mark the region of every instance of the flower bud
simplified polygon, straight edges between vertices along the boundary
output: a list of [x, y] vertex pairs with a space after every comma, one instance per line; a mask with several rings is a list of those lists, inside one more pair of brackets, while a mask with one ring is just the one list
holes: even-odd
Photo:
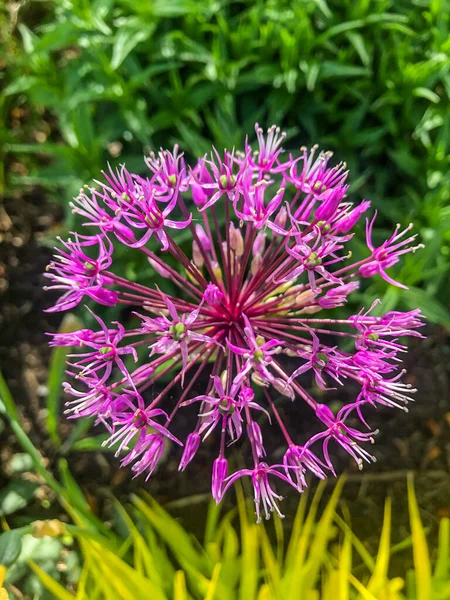
[[295, 301], [296, 306], [303, 307], [315, 301], [316, 295], [310, 290], [306, 290], [296, 296]]
[[187, 466], [195, 455], [199, 447], [201, 440], [200, 433], [195, 432], [188, 435], [186, 440], [184, 450], [179, 464], [178, 471], [184, 471]]
[[354, 291], [359, 288], [359, 282], [350, 282], [350, 283], [342, 285], [329, 289], [323, 297], [319, 299], [319, 306], [323, 308], [329, 309], [341, 306], [346, 302], [348, 295]]
[[204, 263], [204, 258], [199, 246], [195, 239], [192, 243], [192, 250], [193, 262], [195, 266], [201, 269], [203, 267]]
[[304, 314], [315, 314], [321, 311], [323, 309], [318, 305], [311, 305], [313, 306], [308, 306], [303, 308], [301, 311]]
[[203, 300], [211, 306], [214, 306], [220, 304], [224, 298], [224, 295], [220, 289], [215, 284], [209, 283], [207, 286], [205, 291], [203, 295]]
[[241, 390], [239, 394], [239, 399], [242, 404], [248, 404], [248, 403], [253, 401], [255, 396], [253, 389], [249, 387], [245, 386], [244, 386]]
[[252, 260], [251, 264], [251, 268], [250, 268], [252, 276], [253, 275], [255, 275], [259, 268], [263, 260], [262, 255], [256, 255]]
[[323, 200], [319, 207], [316, 209], [315, 218], [318, 221], [327, 221], [334, 216], [341, 202], [345, 196], [349, 186], [339, 186], [333, 189], [326, 191], [323, 195]]
[[197, 207], [202, 208], [206, 203], [208, 199], [208, 196], [200, 184], [195, 181], [191, 181], [190, 183], [192, 195], [193, 202]]
[[287, 382], [280, 378], [276, 378], [272, 383], [275, 389], [281, 394], [285, 396], [286, 396], [292, 400], [294, 400], [295, 396], [294, 390], [293, 390], [292, 386], [287, 383]]
[[198, 238], [198, 242], [202, 248], [205, 252], [210, 251], [212, 246], [210, 238], [208, 236], [203, 228], [200, 224], [196, 224], [195, 227], [195, 231]]
[[262, 377], [258, 372], [254, 371], [251, 376], [251, 380], [257, 385], [262, 387], [266, 387], [268, 386], [268, 382], [264, 379]]
[[266, 233], [264, 232], [259, 232], [256, 237], [252, 247], [252, 253], [254, 257], [262, 255], [264, 251], [265, 247], [266, 237]]
[[95, 341], [95, 332], [91, 330], [87, 329], [82, 329], [77, 331], [65, 333], [61, 333], [47, 334], [52, 336], [52, 340], [50, 341], [49, 345], [53, 347], [56, 346], [73, 346], [82, 347], [85, 342], [91, 342]]
[[228, 471], [228, 461], [223, 457], [218, 457], [214, 462], [213, 466], [212, 475], [212, 495], [217, 504], [221, 501], [222, 497], [224, 481], [227, 475]]
[[160, 276], [164, 278], [169, 278], [170, 274], [168, 270], [163, 267], [159, 262], [150, 257], [148, 257], [148, 261], [149, 263]]
[[118, 295], [114, 291], [100, 288], [98, 289], [92, 289], [86, 294], [98, 303], [105, 306], [114, 306], [118, 301]]
[[263, 445], [263, 441], [261, 429], [256, 422], [253, 421], [247, 425], [247, 432], [249, 439], [253, 440], [253, 441], [258, 458], [263, 458], [266, 453]]
[[[284, 229], [287, 219], [287, 209], [283, 206], [278, 213], [274, 221], [274, 224], [282, 229]], [[274, 232], [274, 235], [276, 235], [276, 232]]]
[[327, 427], [331, 427], [335, 423], [336, 419], [333, 413], [327, 405], [321, 404], [316, 405], [316, 415]]
[[339, 220], [334, 229], [335, 233], [345, 233], [349, 232], [364, 213], [370, 207], [371, 203], [370, 201], [363, 201], [357, 206], [343, 217]]
[[233, 223], [230, 223], [229, 231], [230, 241], [230, 246], [234, 251], [237, 257], [243, 256], [244, 252], [244, 242], [241, 231], [235, 227]]
[[212, 261], [212, 270], [217, 281], [221, 282], [223, 281], [223, 277], [222, 270], [219, 264], [219, 263], [214, 261], [213, 263]]
[[115, 222], [112, 224], [112, 228], [117, 238], [125, 244], [134, 243], [136, 240], [134, 233], [131, 228], [121, 223]]

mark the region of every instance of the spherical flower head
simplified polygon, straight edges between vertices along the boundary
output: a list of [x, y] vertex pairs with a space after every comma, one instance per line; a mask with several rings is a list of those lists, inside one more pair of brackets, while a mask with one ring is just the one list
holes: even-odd
[[[212, 466], [212, 495], [217, 503], [238, 478], [247, 476], [252, 484], [257, 520], [281, 513], [278, 486], [290, 486], [301, 492], [311, 476], [321, 479], [336, 473], [330, 446], [338, 446], [361, 466], [375, 459], [366, 449], [375, 436], [368, 423], [371, 413], [380, 407], [405, 410], [414, 388], [403, 380], [401, 361], [407, 349], [406, 337], [421, 337], [422, 316], [419, 310], [381, 312], [377, 302], [338, 319], [333, 309], [349, 306], [362, 277], [382, 277], [388, 284], [399, 285], [390, 271], [408, 253], [420, 248], [400, 225], [382, 245], [376, 245], [375, 218], [366, 220], [367, 254], [355, 262], [347, 246], [371, 205], [369, 201], [353, 202], [347, 182], [348, 173], [345, 163], [333, 164], [331, 152], [302, 148], [299, 153], [286, 153], [287, 137], [276, 125], [265, 131], [256, 124], [254, 143], [247, 137], [243, 150], [215, 150], [188, 165], [177, 147], [146, 156], [147, 175], [131, 173], [125, 165], [107, 169], [93, 187], [85, 186], [71, 206], [91, 235], [75, 232], [61, 247], [47, 270], [48, 288], [62, 294], [50, 311], [70, 310], [83, 303], [96, 305], [90, 316], [92, 328], [52, 335], [50, 345], [70, 347], [65, 388], [68, 398], [66, 412], [69, 418], [90, 418], [109, 433], [104, 445], [113, 449], [131, 475], [149, 478], [156, 470], [165, 452], [175, 452], [183, 443], [176, 434], [178, 426], [193, 421], [179, 456], [179, 470], [195, 469], [196, 455], [205, 438], [217, 457]], [[126, 249], [126, 256], [139, 255], [157, 277], [157, 285], [144, 268], [127, 279], [116, 260], [118, 246]], [[284, 417], [283, 401], [294, 411], [303, 403], [318, 423], [313, 432]], [[282, 465], [272, 462], [266, 437], [276, 431], [286, 445]], [[338, 389], [346, 386], [354, 397], [335, 414], [330, 408]], [[115, 306], [120, 320], [109, 324], [98, 316], [98, 305]], [[231, 449], [245, 447], [243, 468], [235, 470]]]

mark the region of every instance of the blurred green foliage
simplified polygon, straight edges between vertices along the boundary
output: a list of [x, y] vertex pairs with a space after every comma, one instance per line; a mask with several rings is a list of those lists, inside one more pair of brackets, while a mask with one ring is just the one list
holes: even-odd
[[[1, 110], [10, 130], [1, 132], [4, 160], [23, 162], [26, 170], [12, 171], [3, 186], [44, 185], [64, 206], [83, 184], [97, 177], [107, 162], [126, 162], [130, 169], [143, 170], [142, 150], [178, 143], [188, 156], [206, 153], [212, 142], [219, 147], [242, 146], [246, 132], [252, 134], [255, 120], [266, 126], [276, 121], [288, 132], [287, 147], [316, 143], [336, 151], [337, 159], [346, 161], [351, 169], [352, 192], [370, 199], [383, 216], [380, 238], [397, 222], [414, 221], [427, 249], [406, 260], [399, 277], [413, 289], [408, 293], [389, 289], [380, 281], [371, 287], [366, 298], [385, 297], [384, 309], [421, 306], [430, 319], [450, 327], [448, 278], [450, 247], [450, 115], [449, 0], [174, 0], [60, 0], [56, 2], [33, 1], [5, 4], [3, 19], [4, 38], [11, 29], [6, 55]], [[23, 127], [13, 111], [22, 109], [33, 130]]]

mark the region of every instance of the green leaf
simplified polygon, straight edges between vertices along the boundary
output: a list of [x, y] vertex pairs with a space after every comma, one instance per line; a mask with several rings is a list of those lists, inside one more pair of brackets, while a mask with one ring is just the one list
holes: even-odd
[[0, 492], [0, 516], [3, 516], [11, 514], [20, 510], [27, 506], [27, 505], [34, 495], [39, 486], [36, 483], [19, 479], [13, 479]]
[[415, 571], [415, 576], [417, 600], [429, 600], [431, 597], [431, 570], [429, 553], [424, 530], [420, 517], [419, 510], [414, 490], [412, 474], [408, 474], [408, 502], [410, 522], [413, 544], [413, 551]]
[[371, 71], [369, 68], [355, 65], [344, 64], [332, 61], [324, 61], [321, 65], [319, 76], [319, 80], [326, 80], [332, 78], [337, 78], [358, 77], [365, 76], [367, 77], [371, 75]]
[[20, 554], [22, 546], [21, 535], [17, 530], [11, 530], [0, 534], [0, 566], [8, 567], [14, 563]]
[[347, 36], [350, 41], [358, 54], [364, 66], [368, 67], [371, 62], [371, 58], [368, 50], [365, 43], [364, 38], [361, 34], [354, 32], [348, 32]]
[[59, 600], [74, 600], [75, 596], [67, 591], [67, 590], [47, 573], [36, 564], [35, 562], [31, 561], [30, 565], [33, 571], [37, 574], [39, 578], [47, 589], [52, 593], [53, 597]]
[[426, 99], [435, 104], [439, 103], [441, 99], [440, 98], [436, 93], [429, 89], [424, 87], [418, 87], [413, 90], [413, 94], [414, 96]]
[[172, 18], [198, 12], [202, 5], [203, 4], [190, 0], [154, 0], [151, 4], [151, 11], [155, 16]]
[[156, 26], [153, 24], [150, 25], [141, 23], [138, 25], [133, 24], [120, 27], [114, 41], [111, 61], [110, 65], [113, 70], [116, 70], [137, 45], [150, 37], [154, 31]]
[[24, 75], [17, 78], [10, 84], [4, 89], [3, 94], [7, 96], [25, 92], [40, 82], [37, 77], [29, 75]]
[[58, 427], [60, 410], [60, 403], [62, 388], [62, 383], [64, 379], [65, 363], [69, 348], [63, 347], [55, 347], [51, 356], [47, 384], [48, 391], [46, 400], [47, 412], [46, 423], [48, 435], [54, 444], [61, 445], [61, 439], [58, 431]]
[[110, 437], [108, 433], [97, 435], [81, 439], [71, 444], [71, 451], [79, 451], [83, 452], [88, 451], [94, 451], [111, 452], [111, 450], [102, 444]]
[[29, 454], [25, 453], [15, 453], [9, 462], [9, 468], [11, 472], [16, 474], [21, 473], [30, 472], [33, 467], [33, 463], [32, 459]]
[[55, 23], [50, 30], [39, 39], [35, 45], [34, 52], [47, 52], [69, 46], [73, 43], [78, 41], [81, 33], [79, 29], [70, 21], [64, 21], [59, 23]]
[[427, 318], [432, 322], [442, 325], [450, 329], [450, 312], [440, 301], [422, 289], [413, 287], [403, 293], [403, 297], [404, 301], [411, 310], [419, 307]]
[[445, 582], [449, 580], [450, 562], [450, 518], [444, 518], [440, 521], [439, 528], [439, 539], [437, 556], [434, 573], [434, 578], [439, 581]]
[[24, 49], [26, 54], [31, 54], [35, 49], [35, 44], [38, 39], [36, 35], [25, 25], [22, 23], [18, 23], [18, 29], [22, 37]]

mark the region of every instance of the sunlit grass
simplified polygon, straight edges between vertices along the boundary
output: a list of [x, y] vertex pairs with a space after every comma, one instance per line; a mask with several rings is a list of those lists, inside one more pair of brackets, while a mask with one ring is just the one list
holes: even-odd
[[408, 481], [408, 496], [412, 537], [409, 552], [414, 556], [414, 569], [400, 577], [389, 577], [391, 521], [391, 502], [386, 499], [384, 519], [377, 556], [368, 561], [362, 543], [348, 527], [341, 527], [342, 520], [335, 518], [345, 479], [340, 479], [319, 518], [317, 510], [324, 486], [320, 486], [309, 503], [306, 494], [301, 499], [292, 529], [284, 545], [280, 524], [276, 522], [273, 536], [266, 526], [256, 524], [247, 516], [248, 508], [240, 493], [238, 504], [239, 520], [233, 519], [229, 514], [217, 520], [217, 507], [211, 503], [207, 521], [215, 523], [208, 531], [206, 543], [201, 545], [168, 513], [149, 496], [134, 497], [131, 508], [117, 507], [128, 531], [119, 547], [106, 537], [93, 538], [80, 530], [76, 533], [85, 563], [76, 594], [70, 593], [35, 564], [31, 565], [46, 587], [59, 600], [98, 600], [133, 600], [140, 598], [185, 600], [189, 599], [222, 600], [357, 600], [444, 600], [450, 597], [449, 560], [449, 519], [443, 519], [440, 524], [439, 543], [436, 552], [430, 553], [418, 510], [411, 477]]
[[23, 430], [13, 398], [0, 374], [0, 412], [7, 417], [19, 443], [32, 459], [35, 469], [51, 489], [58, 494], [61, 504], [74, 524], [68, 526], [58, 522], [40, 522], [0, 535], [0, 573], [21, 557], [21, 536], [32, 534], [43, 540], [52, 540], [42, 535], [67, 536], [77, 541], [82, 557], [82, 570], [74, 589], [73, 584], [67, 589], [32, 561], [29, 565], [53, 597], [60, 600], [134, 600], [138, 599], [171, 600], [445, 600], [450, 597], [450, 519], [444, 518], [440, 523], [437, 548], [430, 550], [415, 496], [412, 477], [408, 478], [408, 502], [411, 536], [402, 543], [403, 551], [412, 556], [414, 568], [401, 576], [391, 577], [389, 565], [393, 549], [391, 542], [392, 521], [390, 498], [386, 499], [383, 521], [377, 555], [372, 557], [352, 527], [347, 510], [341, 517], [338, 505], [343, 499], [344, 478], [338, 480], [327, 503], [322, 507], [321, 499], [326, 485], [323, 481], [311, 498], [303, 494], [290, 530], [275, 516], [268, 525], [256, 525], [239, 487], [237, 491], [237, 510], [221, 516], [219, 508], [212, 502], [205, 514], [205, 536], [202, 544], [146, 492], [132, 498], [129, 506], [115, 505], [116, 528], [109, 527], [93, 514], [81, 489], [70, 473], [64, 460], [60, 462], [60, 482], [45, 468], [42, 457]]

